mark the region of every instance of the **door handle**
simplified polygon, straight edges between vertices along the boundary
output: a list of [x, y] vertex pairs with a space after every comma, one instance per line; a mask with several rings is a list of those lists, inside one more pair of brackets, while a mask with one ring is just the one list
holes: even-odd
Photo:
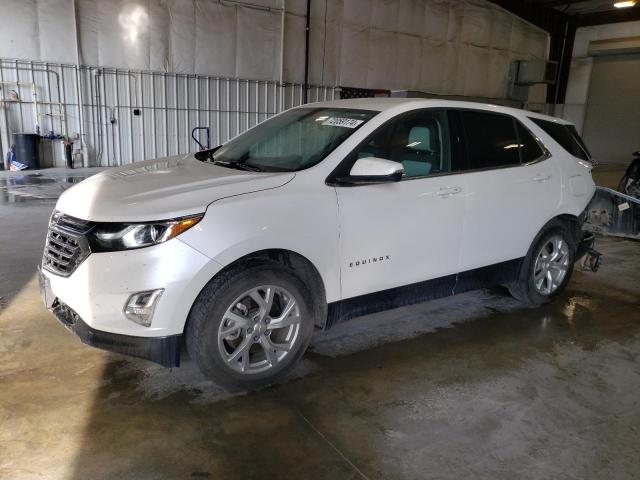
[[539, 182], [543, 182], [548, 180], [552, 177], [551, 176], [550, 174], [541, 174], [543, 173], [536, 175], [534, 178], [535, 181]]
[[440, 188], [435, 194], [441, 197], [447, 197], [453, 195], [458, 194], [463, 190], [459, 187], [449, 187], [445, 188]]

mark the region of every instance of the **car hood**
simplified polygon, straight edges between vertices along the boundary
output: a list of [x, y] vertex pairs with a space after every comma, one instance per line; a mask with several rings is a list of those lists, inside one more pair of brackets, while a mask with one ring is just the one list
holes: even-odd
[[160, 220], [195, 214], [203, 212], [210, 203], [223, 198], [282, 186], [294, 177], [295, 173], [255, 173], [226, 168], [197, 160], [192, 154], [139, 162], [123, 167], [111, 168], [86, 179], [63, 193], [57, 203], [57, 210], [77, 218], [95, 221], [119, 221], [123, 222]]

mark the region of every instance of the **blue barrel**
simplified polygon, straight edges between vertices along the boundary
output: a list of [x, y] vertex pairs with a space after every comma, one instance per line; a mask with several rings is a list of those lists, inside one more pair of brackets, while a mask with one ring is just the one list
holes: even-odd
[[39, 158], [39, 143], [40, 135], [29, 133], [13, 133], [13, 142], [16, 146], [15, 155], [18, 162], [28, 165], [30, 169], [40, 169]]

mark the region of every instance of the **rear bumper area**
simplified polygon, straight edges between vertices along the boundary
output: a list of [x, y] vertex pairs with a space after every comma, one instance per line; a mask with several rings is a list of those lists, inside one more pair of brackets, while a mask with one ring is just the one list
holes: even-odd
[[584, 232], [581, 241], [578, 243], [576, 253], [575, 259], [578, 260], [588, 253], [593, 248], [595, 241], [595, 235], [590, 232]]
[[180, 367], [180, 353], [181, 335], [175, 335], [163, 337], [141, 337], [110, 333], [94, 329], [84, 322], [76, 312], [64, 303], [56, 299], [48, 310], [68, 329], [77, 335], [83, 343], [104, 350], [149, 360], [165, 367]]
[[584, 232], [583, 237], [577, 247], [576, 256], [576, 261], [583, 259], [581, 266], [582, 270], [596, 272], [598, 271], [603, 261], [602, 254], [595, 250], [594, 246], [595, 240], [595, 235], [590, 232]]

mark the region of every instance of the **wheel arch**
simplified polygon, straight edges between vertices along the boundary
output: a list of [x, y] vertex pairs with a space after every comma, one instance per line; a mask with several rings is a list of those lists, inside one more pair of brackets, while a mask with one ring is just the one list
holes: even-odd
[[533, 239], [527, 252], [528, 257], [530, 255], [532, 250], [543, 235], [544, 235], [551, 229], [555, 227], [562, 226], [566, 228], [568, 232], [572, 234], [574, 242], [577, 244], [581, 238], [581, 233], [582, 223], [579, 217], [569, 213], [563, 213], [555, 216], [548, 220], [539, 230]]
[[[278, 264], [288, 269], [302, 281], [308, 288], [314, 310], [315, 326], [323, 329], [326, 325], [327, 313], [326, 287], [322, 277], [317, 268], [308, 258], [297, 252], [286, 249], [272, 248], [257, 251], [241, 256], [223, 267], [204, 285], [198, 294], [196, 300], [209, 283], [217, 277], [235, 269], [239, 269], [256, 262]], [[185, 333], [189, 323], [188, 316], [184, 326]]]
[[557, 215], [548, 221], [541, 229], [536, 236], [536, 241], [549, 229], [560, 224], [564, 226], [573, 236], [574, 242], [578, 243], [581, 238], [582, 226], [583, 221], [582, 216], [577, 216], [570, 213], [564, 213]]

